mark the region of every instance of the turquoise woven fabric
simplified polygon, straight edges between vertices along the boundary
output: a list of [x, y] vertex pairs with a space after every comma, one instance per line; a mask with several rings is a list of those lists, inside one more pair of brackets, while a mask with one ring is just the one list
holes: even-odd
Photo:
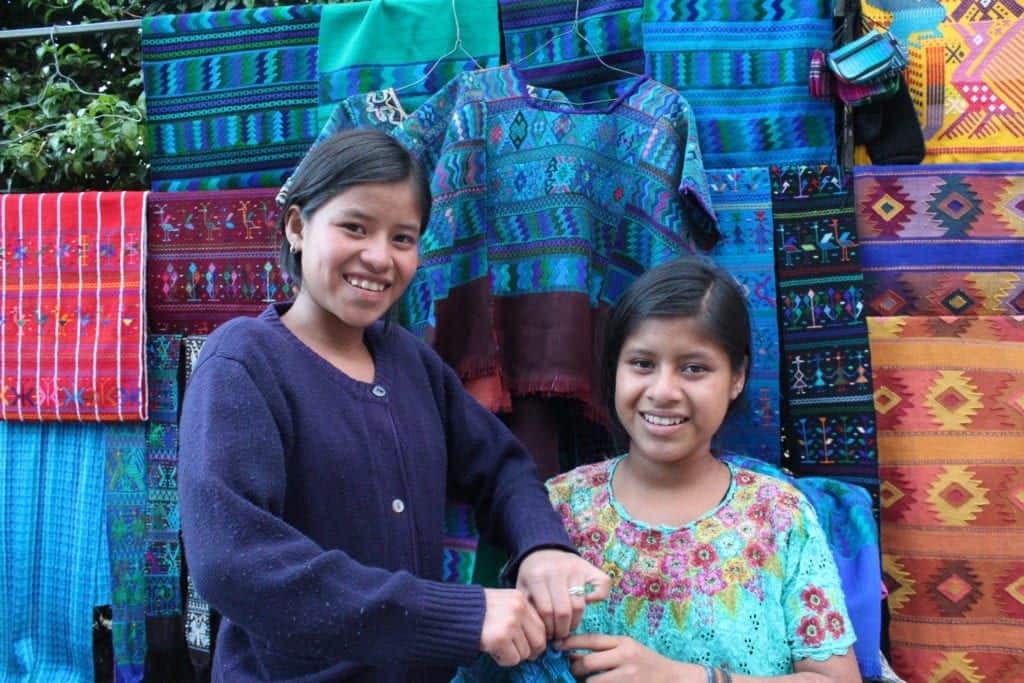
[[644, 69], [641, 22], [643, 0], [579, 0], [579, 33], [574, 30], [577, 3], [564, 0], [500, 0], [501, 17], [506, 61], [515, 64], [530, 84], [572, 92], [596, 83], [622, 78], [624, 74], [616, 68], [641, 74]]
[[319, 129], [317, 118], [317, 45], [320, 5], [294, 6], [146, 17], [142, 24], [143, 75], [147, 100], [147, 143], [151, 157], [152, 191], [175, 191], [280, 186], [310, 145]]
[[683, 92], [694, 108], [704, 160], [709, 169], [773, 165], [778, 164], [832, 162], [836, 156], [835, 119], [831, 102], [812, 98], [809, 91], [809, 54], [813, 48], [829, 49], [832, 39], [832, 21], [824, 4], [800, 0], [778, 3], [779, 11], [764, 19], [764, 6], [716, 2], [668, 3], [663, 0], [646, 0], [644, 14], [643, 37], [647, 72], [653, 77]]
[[0, 680], [13, 682], [78, 683], [93, 679], [92, 628], [94, 606], [110, 603], [110, 569], [103, 504], [106, 425], [81, 423], [34, 423], [0, 422], [0, 565], [0, 584], [4, 592], [0, 605]]
[[745, 402], [730, 415], [721, 429], [717, 445], [723, 449], [746, 453], [763, 461], [777, 464], [781, 459], [779, 331], [776, 303], [776, 290], [770, 176], [767, 168], [717, 169], [708, 173], [708, 180], [722, 238], [708, 256], [737, 280], [745, 294], [751, 319], [752, 349], [751, 371], [745, 391]]
[[[325, 124], [335, 103], [358, 94], [394, 88], [399, 91], [404, 106], [409, 113], [461, 71], [498, 65], [500, 49], [497, 3], [492, 0], [456, 0], [454, 15], [451, 0], [371, 0], [360, 2], [324, 5], [319, 37], [318, 64], [320, 123]], [[457, 38], [456, 15], [461, 48], [453, 50]]]
[[146, 519], [148, 500], [146, 477], [146, 423], [118, 423], [109, 425], [105, 433], [107, 536], [110, 550], [112, 623], [115, 677], [116, 683], [136, 683], [143, 678], [147, 647], [146, 634], [146, 591], [145, 558], [147, 548]]
[[178, 417], [179, 401], [178, 380], [182, 337], [178, 335], [151, 335], [147, 341], [147, 379], [149, 391], [149, 421], [146, 428], [146, 473], [147, 495], [145, 572], [146, 578], [146, 615], [162, 617], [180, 615], [182, 611], [180, 580], [182, 561], [177, 483]]

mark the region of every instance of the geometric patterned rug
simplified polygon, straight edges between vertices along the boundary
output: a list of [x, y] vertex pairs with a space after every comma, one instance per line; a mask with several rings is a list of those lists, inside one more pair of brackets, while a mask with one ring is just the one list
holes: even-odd
[[861, 167], [854, 168], [854, 188], [857, 200], [857, 227], [865, 284], [865, 302], [869, 315], [1019, 315], [1024, 313], [1024, 164], [1004, 164]]
[[895, 670], [909, 681], [992, 683], [1024, 680], [1024, 317], [940, 317], [868, 317], [873, 364], [880, 464], [883, 573], [889, 590], [891, 654]]

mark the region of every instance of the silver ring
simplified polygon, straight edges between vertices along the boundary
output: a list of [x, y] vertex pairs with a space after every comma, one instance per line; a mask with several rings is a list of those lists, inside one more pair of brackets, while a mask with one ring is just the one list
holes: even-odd
[[572, 596], [585, 596], [588, 592], [588, 585], [578, 585], [576, 586], [572, 586], [568, 588], [568, 593]]

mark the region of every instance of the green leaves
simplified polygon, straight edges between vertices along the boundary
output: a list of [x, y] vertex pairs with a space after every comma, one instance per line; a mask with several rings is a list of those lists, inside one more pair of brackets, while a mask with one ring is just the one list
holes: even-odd
[[[99, 32], [13, 41], [0, 41], [0, 192], [38, 192], [149, 188], [149, 168], [145, 142], [145, 103], [141, 70], [141, 39], [138, 31]], [[149, 15], [248, 8], [258, 5], [309, 4], [312, 0], [105, 0], [6, 0], [2, 25], [9, 28], [128, 19]]]

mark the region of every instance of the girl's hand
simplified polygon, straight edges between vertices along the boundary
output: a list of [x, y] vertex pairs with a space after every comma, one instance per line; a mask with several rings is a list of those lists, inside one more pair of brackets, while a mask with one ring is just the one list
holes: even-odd
[[[572, 635], [557, 644], [560, 650], [571, 652], [572, 674], [593, 683], [621, 683], [641, 681], [645, 683], [707, 683], [706, 670], [701, 666], [671, 660], [642, 645], [633, 639], [625, 636], [609, 636], [597, 634]], [[573, 654], [572, 650], [590, 650], [585, 654]]]
[[485, 612], [481, 635], [480, 650], [490, 655], [500, 666], [507, 667], [517, 665], [523, 661], [534, 659], [545, 651], [547, 640], [543, 623], [535, 610], [521, 592], [511, 589], [484, 589], [485, 599]]
[[543, 549], [532, 552], [523, 559], [519, 568], [516, 587], [528, 597], [543, 621], [548, 636], [552, 638], [564, 638], [578, 627], [586, 604], [606, 599], [611, 585], [611, 579], [603, 572], [573, 553], [556, 549]]

